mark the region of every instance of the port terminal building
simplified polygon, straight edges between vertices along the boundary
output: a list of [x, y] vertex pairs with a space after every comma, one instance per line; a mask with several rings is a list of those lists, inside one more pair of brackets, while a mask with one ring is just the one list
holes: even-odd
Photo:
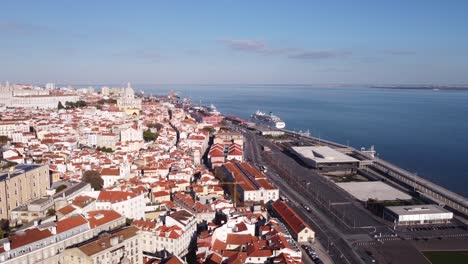
[[335, 172], [339, 171], [348, 172], [355, 172], [359, 167], [360, 162], [359, 160], [331, 148], [327, 146], [296, 146], [291, 148], [292, 153], [302, 160], [309, 167], [317, 169], [324, 172]]
[[453, 213], [446, 210], [439, 206], [430, 204], [428, 205], [422, 205], [400, 206], [389, 206], [385, 208], [384, 213], [384, 218], [395, 223], [397, 225], [407, 225], [430, 224], [438, 224], [449, 223], [453, 217]]

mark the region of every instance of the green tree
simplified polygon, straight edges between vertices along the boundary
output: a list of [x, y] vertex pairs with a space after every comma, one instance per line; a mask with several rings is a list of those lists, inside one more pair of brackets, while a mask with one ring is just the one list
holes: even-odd
[[133, 220], [134, 219], [128, 218], [126, 218], [126, 225], [129, 226], [132, 224]]
[[162, 129], [163, 125], [160, 123], [152, 123], [147, 126], [150, 128], [156, 128], [158, 131]]
[[216, 131], [215, 128], [211, 127], [204, 127], [203, 130], [208, 132], [208, 133], [212, 134]]
[[97, 103], [101, 105], [106, 104], [116, 104], [117, 100], [116, 102], [116, 99], [100, 99]]
[[0, 239], [3, 238], [8, 237], [10, 229], [9, 222], [9, 220], [3, 219], [1, 219], [0, 222]]
[[147, 129], [147, 130], [143, 132], [143, 138], [146, 142], [153, 141], [157, 139], [157, 134], [153, 133], [150, 129]]
[[7, 143], [8, 139], [8, 137], [6, 136], [0, 136], [0, 144], [3, 144]]
[[82, 100], [79, 100], [75, 102], [70, 102], [66, 101], [65, 104], [65, 105], [67, 109], [71, 109], [76, 108], [83, 107], [87, 106], [87, 103], [86, 102]]
[[47, 215], [48, 216], [52, 216], [56, 214], [56, 210], [52, 208], [50, 208], [49, 210], [48, 208]]
[[75, 107], [86, 107], [87, 105], [87, 103], [85, 101], [81, 100], [78, 101], [74, 103]]
[[75, 106], [73, 102], [66, 101], [65, 104], [66, 108], [69, 109], [75, 108]]
[[59, 101], [58, 106], [58, 110], [64, 109], [65, 108], [62, 103], [63, 102]]
[[112, 153], [113, 151], [113, 149], [109, 147], [110, 148], [104, 147], [97, 147], [96, 150], [108, 153]]
[[101, 190], [103, 186], [104, 182], [101, 176], [100, 172], [93, 170], [88, 170], [90, 171], [85, 171], [83, 174], [82, 181], [86, 182], [91, 184], [91, 187], [95, 190]]
[[66, 189], [68, 187], [65, 185], [61, 185], [56, 188], [56, 193], [62, 192], [61, 191]]

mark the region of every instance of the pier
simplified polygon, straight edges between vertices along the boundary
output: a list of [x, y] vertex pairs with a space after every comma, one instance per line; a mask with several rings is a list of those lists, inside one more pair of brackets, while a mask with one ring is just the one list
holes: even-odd
[[385, 172], [393, 178], [414, 188], [414, 190], [423, 194], [431, 198], [435, 202], [442, 206], [447, 206], [451, 208], [455, 211], [467, 218], [468, 214], [468, 200], [460, 195], [454, 193], [444, 188], [418, 176], [415, 174], [402, 169], [390, 163], [376, 157], [372, 166], [380, 170]]

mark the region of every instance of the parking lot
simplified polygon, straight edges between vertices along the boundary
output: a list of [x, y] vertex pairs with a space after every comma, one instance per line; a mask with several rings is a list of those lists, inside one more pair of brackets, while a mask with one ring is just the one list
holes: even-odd
[[303, 257], [304, 263], [313, 263], [318, 264], [323, 263], [325, 264], [334, 263], [329, 257], [327, 253], [325, 248], [317, 241], [316, 241], [312, 243], [304, 243], [301, 245], [301, 249], [303, 253]]

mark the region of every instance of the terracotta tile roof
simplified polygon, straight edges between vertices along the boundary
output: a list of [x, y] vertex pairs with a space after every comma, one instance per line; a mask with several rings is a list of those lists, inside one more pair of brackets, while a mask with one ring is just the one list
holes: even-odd
[[222, 262], [222, 256], [216, 253], [214, 253], [210, 254], [206, 259], [206, 262], [209, 263], [221, 264]]
[[155, 228], [156, 227], [156, 223], [154, 221], [144, 220], [135, 220], [132, 222], [132, 226], [134, 226], [141, 230], [151, 230]]
[[110, 242], [111, 238], [116, 237], [120, 238], [124, 240], [128, 239], [137, 235], [138, 229], [135, 227], [130, 227], [121, 230], [117, 232], [94, 241], [78, 247], [83, 253], [89, 256], [92, 256], [97, 254], [112, 247], [111, 243]]
[[159, 191], [157, 192], [153, 192], [153, 196], [155, 197], [159, 197], [168, 196], [170, 195], [170, 193], [166, 191]]
[[212, 247], [212, 251], [220, 254], [226, 249], [227, 245], [226, 243], [220, 240], [216, 239], [213, 244]]
[[90, 204], [92, 202], [96, 200], [96, 199], [89, 196], [84, 195], [80, 196], [82, 195], [75, 197], [75, 198], [72, 202], [72, 204], [78, 207], [83, 208]]
[[226, 261], [227, 264], [242, 264], [246, 263], [247, 255], [247, 253], [243, 252], [236, 252], [236, 253], [229, 257]]
[[25, 231], [25, 232], [16, 233], [16, 234], [9, 237], [9, 238], [11, 245], [11, 249], [14, 249], [46, 238], [52, 236], [52, 233], [47, 229], [41, 230], [37, 228], [33, 228], [35, 229], [30, 229]]
[[224, 157], [224, 152], [218, 149], [212, 149], [211, 151], [210, 149], [209, 156], [214, 157]]
[[188, 139], [191, 140], [205, 140], [205, 137], [204, 136], [196, 135], [190, 135]]
[[251, 242], [256, 238], [251, 235], [252, 234], [242, 234], [231, 233], [227, 234], [226, 244], [231, 245], [246, 245]]
[[165, 262], [165, 264], [184, 264], [184, 262], [177, 256], [172, 256], [170, 259]]
[[234, 163], [228, 163], [224, 165], [229, 172], [230, 172], [235, 180], [235, 181], [240, 182], [241, 182], [239, 185], [243, 190], [248, 191], [252, 191], [257, 189], [244, 174], [239, 169]]
[[65, 219], [58, 221], [56, 225], [57, 234], [61, 233], [74, 228], [88, 223], [88, 222], [83, 216], [79, 215], [74, 215]]
[[308, 228], [312, 230], [295, 211], [288, 206], [286, 202], [278, 200], [277, 201], [273, 203], [273, 208], [279, 215], [286, 225], [288, 225], [296, 234], [300, 232], [305, 228]]
[[171, 201], [167, 201], [160, 203], [163, 204], [169, 209], [175, 208], [176, 205]]
[[182, 228], [176, 225], [172, 226], [169, 227], [165, 225], [160, 225], [162, 226], [157, 227], [156, 231], [156, 235], [160, 237], [166, 238], [177, 239], [182, 236], [183, 232]]
[[194, 217], [191, 213], [185, 210], [178, 210], [178, 211], [171, 213], [169, 216], [178, 221], [182, 223], [183, 223], [193, 217]]
[[107, 202], [116, 203], [131, 199], [137, 196], [136, 194], [132, 192], [120, 191], [101, 191], [99, 195], [97, 200], [100, 202]]
[[118, 213], [112, 210], [97, 210], [93, 211], [90, 211], [86, 214], [88, 214], [88, 220], [91, 228], [94, 228], [105, 224], [120, 218], [121, 217], [123, 217]]
[[235, 156], [242, 156], [242, 154], [243, 154], [241, 150], [235, 148], [231, 150], [229, 150], [228, 155]]
[[243, 222], [239, 222], [241, 223], [236, 224], [236, 231], [239, 232], [245, 231], [248, 230], [248, 229], [245, 223]]
[[119, 176], [120, 174], [120, 170], [116, 168], [103, 168], [101, 171], [101, 176]]
[[64, 215], [66, 215], [76, 210], [76, 208], [71, 205], [66, 205], [68, 206], [63, 207], [57, 211]]

